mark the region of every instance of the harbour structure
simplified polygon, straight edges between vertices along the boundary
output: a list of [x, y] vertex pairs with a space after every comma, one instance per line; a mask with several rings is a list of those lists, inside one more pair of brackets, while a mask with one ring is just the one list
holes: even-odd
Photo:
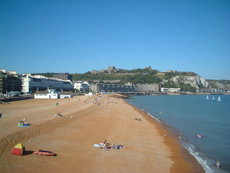
[[70, 80], [66, 80], [55, 78], [46, 77], [41, 75], [36, 75], [32, 76], [31, 74], [23, 74], [21, 78], [22, 82], [22, 92], [24, 93], [33, 92], [41, 90], [47, 90], [47, 88], [54, 89], [58, 91], [72, 91], [73, 89], [73, 85], [71, 81]]

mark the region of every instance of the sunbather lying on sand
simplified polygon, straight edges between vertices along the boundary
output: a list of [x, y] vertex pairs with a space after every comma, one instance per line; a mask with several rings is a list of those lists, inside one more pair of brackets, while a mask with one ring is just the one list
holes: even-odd
[[120, 149], [124, 147], [123, 145], [119, 145], [108, 143], [106, 139], [105, 140], [103, 143], [95, 144], [94, 143], [94, 147], [98, 147], [102, 149]]
[[30, 124], [26, 121], [26, 118], [23, 118], [23, 120], [19, 121], [19, 124], [26, 125]]

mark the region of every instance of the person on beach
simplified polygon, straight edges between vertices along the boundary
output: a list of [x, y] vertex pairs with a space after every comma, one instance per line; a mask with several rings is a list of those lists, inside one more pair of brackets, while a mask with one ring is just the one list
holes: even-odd
[[107, 139], [105, 139], [103, 143], [106, 145], [107, 143]]
[[111, 145], [108, 141], [107, 143], [107, 139], [105, 139], [105, 141], [103, 143], [105, 147], [109, 147]]
[[27, 118], [23, 118], [23, 120], [19, 122], [24, 125], [26, 124], [29, 124], [26, 119]]
[[219, 160], [217, 161], [216, 162], [216, 167], [219, 168], [221, 164]]
[[23, 120], [19, 121], [18, 125], [19, 127], [23, 127], [24, 125], [28, 125], [27, 126], [31, 124], [27, 122], [25, 117], [24, 119], [23, 117]]

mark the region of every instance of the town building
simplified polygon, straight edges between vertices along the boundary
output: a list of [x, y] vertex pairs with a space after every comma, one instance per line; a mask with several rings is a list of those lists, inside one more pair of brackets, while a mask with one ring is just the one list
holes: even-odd
[[94, 84], [95, 83], [91, 83], [90, 85], [89, 83], [89, 90], [95, 93], [99, 92], [99, 87], [98, 83]]
[[6, 94], [8, 92], [21, 92], [22, 85], [21, 80], [18, 74], [14, 71], [8, 71], [1, 69], [0, 72], [0, 93], [2, 93]]
[[108, 68], [106, 69], [101, 70], [97, 71], [98, 70], [93, 70], [92, 69], [91, 74], [106, 73], [110, 73], [108, 74], [117, 73], [118, 69], [117, 70], [115, 66], [108, 66]]
[[73, 97], [73, 93], [72, 92], [64, 91], [59, 92], [53, 89], [49, 89], [45, 91], [38, 91], [34, 94], [34, 98], [37, 99], [57, 99], [61, 98], [59, 99], [66, 98], [71, 98]]
[[71, 81], [69, 80], [64, 80], [55, 78], [51, 78], [39, 75], [35, 75], [33, 76], [29, 74], [24, 74], [26, 75], [22, 75], [22, 92], [24, 93], [33, 92], [41, 90], [46, 90], [47, 88], [54, 89], [58, 91], [62, 91], [60, 90], [67, 91], [71, 91], [73, 90], [73, 86]]
[[52, 89], [51, 90], [49, 89], [45, 91], [38, 91], [34, 94], [34, 98], [37, 99], [58, 99], [59, 97], [59, 93]]
[[89, 90], [89, 83], [85, 81], [76, 81], [78, 82], [74, 82], [74, 90], [78, 92], [88, 92]]
[[140, 92], [148, 93], [159, 92], [160, 90], [160, 85], [158, 84], [137, 84], [136, 87], [137, 85], [137, 90], [135, 91]]
[[181, 89], [179, 88], [161, 88], [161, 92], [164, 93], [177, 93], [181, 91]]
[[108, 66], [107, 71], [109, 74], [116, 73], [117, 71], [116, 67], [114, 66]]
[[125, 93], [134, 92], [136, 91], [136, 87], [133, 85], [125, 85], [117, 84], [105, 83], [107, 84], [103, 83], [99, 83], [95, 84], [90, 84], [89, 87], [91, 91], [96, 92], [110, 92]]

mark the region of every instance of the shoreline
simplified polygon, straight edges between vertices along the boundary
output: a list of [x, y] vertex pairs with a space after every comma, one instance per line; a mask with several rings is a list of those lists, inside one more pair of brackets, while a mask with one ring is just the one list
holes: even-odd
[[[161, 97], [155, 96], [138, 96], [127, 99], [128, 103], [130, 103], [142, 110], [146, 110], [150, 116], [157, 121], [159, 121], [164, 125], [166, 124], [167, 129], [175, 135], [181, 146], [187, 150], [190, 155], [192, 155], [201, 166], [205, 172], [229, 172], [228, 155], [225, 147], [228, 146], [228, 141], [225, 140], [227, 136], [224, 132], [227, 131], [222, 129], [225, 125], [225, 121], [222, 121], [224, 117], [228, 122], [227, 107], [226, 103], [228, 103], [229, 99], [228, 97], [221, 96], [221, 101], [216, 99], [219, 97], [213, 96], [209, 97], [208, 101], [205, 96], [200, 96], [185, 96], [187, 97], [182, 96], [178, 97], [178, 96], [173, 97], [167, 96], [168, 97], [160, 96]], [[219, 138], [219, 143], [215, 145], [215, 138]], [[221, 115], [222, 119], [221, 120], [220, 116], [216, 117], [217, 111]], [[221, 162], [221, 166], [219, 166], [219, 162]], [[215, 128], [219, 130], [218, 133]]]
[[156, 119], [152, 117], [146, 112], [132, 105], [127, 102], [127, 104], [131, 105], [137, 111], [146, 119], [155, 126], [162, 137], [164, 137], [163, 140], [163, 141], [166, 145], [170, 147], [171, 151], [171, 159], [176, 163], [174, 164], [173, 164], [170, 170], [170, 172], [180, 173], [187, 172], [205, 172], [204, 170], [197, 160], [182, 146], [181, 145], [178, 139], [178, 134], [172, 131], [171, 131], [169, 126], [162, 122], [157, 121]]
[[[162, 172], [204, 172], [196, 160], [181, 146], [175, 136], [163, 125], [157, 122], [151, 117], [137, 108], [129, 104], [123, 98], [115, 98], [111, 96], [80, 96], [82, 97], [71, 98], [71, 100], [62, 99], [56, 100], [35, 100], [17, 101], [11, 104], [1, 105], [0, 106], [5, 111], [6, 117], [0, 120], [0, 127], [2, 131], [0, 138], [1, 153], [0, 158], [0, 171], [7, 172], [30, 172], [39, 166], [47, 172], [53, 171], [58, 172], [76, 172], [111, 172], [158, 172], [159, 169]], [[28, 155], [21, 157], [14, 156], [10, 154], [10, 149], [19, 142], [24, 143], [29, 150], [40, 148], [48, 149], [52, 151], [57, 152], [58, 156], [53, 158], [43, 157], [37, 157], [33, 155]], [[93, 148], [93, 143], [102, 142], [106, 139], [109, 141], [124, 145], [126, 147], [119, 151], [106, 151]], [[30, 112], [31, 116], [26, 118], [32, 122], [31, 127], [25, 128], [21, 128], [14, 127], [16, 121]], [[63, 118], [55, 118], [51, 115], [62, 109]], [[142, 118], [140, 122], [135, 120], [136, 117]], [[57, 107], [55, 103], [58, 101], [61, 104]], [[23, 165], [27, 165], [27, 170], [23, 169]], [[163, 136], [167, 133], [167, 137]], [[29, 167], [27, 163], [30, 163]]]

